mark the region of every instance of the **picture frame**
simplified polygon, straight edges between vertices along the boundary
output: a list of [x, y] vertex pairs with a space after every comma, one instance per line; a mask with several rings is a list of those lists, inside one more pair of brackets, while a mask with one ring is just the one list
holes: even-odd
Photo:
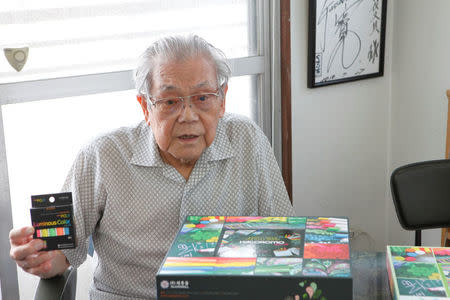
[[386, 26], [387, 0], [309, 0], [309, 23], [308, 46], [308, 87], [313, 88], [375, 77], [384, 76], [385, 33]]

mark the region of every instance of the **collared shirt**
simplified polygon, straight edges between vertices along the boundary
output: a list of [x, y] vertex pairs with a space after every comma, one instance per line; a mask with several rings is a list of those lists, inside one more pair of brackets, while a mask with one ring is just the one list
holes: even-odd
[[81, 150], [68, 176], [63, 191], [72, 191], [74, 200], [74, 218], [77, 240], [77, 249], [63, 250], [71, 265], [77, 267], [85, 261], [87, 253], [87, 238], [92, 235], [98, 262], [90, 292], [91, 299], [152, 299], [156, 297], [155, 277], [161, 263], [185, 217], [191, 215], [289, 216], [294, 214], [279, 169], [268, 140], [258, 126], [246, 118], [231, 114], [226, 114], [219, 122], [214, 140], [197, 161], [187, 181], [176, 169], [161, 159], [151, 128], [144, 121], [134, 128], [123, 128], [98, 138]]

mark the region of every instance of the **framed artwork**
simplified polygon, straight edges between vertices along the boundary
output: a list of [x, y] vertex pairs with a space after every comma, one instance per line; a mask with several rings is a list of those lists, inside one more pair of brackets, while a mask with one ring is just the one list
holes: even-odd
[[309, 0], [309, 25], [308, 48], [308, 87], [311, 88], [375, 77], [383, 76], [384, 70], [384, 55], [387, 0]]

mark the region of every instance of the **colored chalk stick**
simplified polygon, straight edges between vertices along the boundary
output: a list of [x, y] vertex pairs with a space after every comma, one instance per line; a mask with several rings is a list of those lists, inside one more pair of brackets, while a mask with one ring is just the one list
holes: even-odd
[[56, 228], [49, 228], [49, 235], [50, 237], [54, 237], [58, 235], [57, 234]]
[[57, 230], [57, 236], [62, 236], [66, 235], [64, 233], [64, 229], [63, 227], [59, 227], [55, 229]]
[[334, 227], [330, 227], [326, 229], [326, 231], [335, 232], [339, 231], [339, 228]]

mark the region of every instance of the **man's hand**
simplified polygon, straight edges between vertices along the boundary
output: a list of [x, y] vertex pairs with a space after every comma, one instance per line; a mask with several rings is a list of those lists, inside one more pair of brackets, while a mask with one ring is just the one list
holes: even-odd
[[23, 227], [19, 229], [12, 229], [9, 234], [10, 243], [11, 247], [10, 252], [10, 257], [15, 260], [18, 266], [22, 268], [26, 272], [44, 278], [49, 278], [63, 273], [70, 266], [64, 254], [60, 250], [46, 251], [38, 251], [45, 247], [44, 241], [39, 239], [33, 239], [34, 228], [30, 226], [26, 227]]

